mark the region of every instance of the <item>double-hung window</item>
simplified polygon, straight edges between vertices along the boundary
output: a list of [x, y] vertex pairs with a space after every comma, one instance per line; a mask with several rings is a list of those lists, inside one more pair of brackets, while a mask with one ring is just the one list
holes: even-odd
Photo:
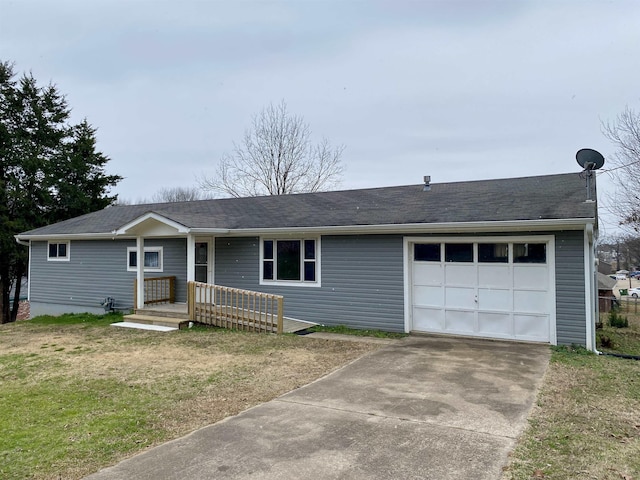
[[[163, 247], [144, 247], [144, 272], [163, 272]], [[137, 247], [127, 247], [127, 271], [137, 271]]]
[[263, 239], [261, 246], [261, 283], [299, 284], [314, 285], [319, 285], [319, 239]]
[[48, 261], [69, 261], [69, 241], [65, 242], [48, 242]]

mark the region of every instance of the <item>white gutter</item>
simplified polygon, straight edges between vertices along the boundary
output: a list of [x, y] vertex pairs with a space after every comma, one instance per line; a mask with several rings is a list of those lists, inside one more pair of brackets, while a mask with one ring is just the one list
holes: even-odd
[[[172, 237], [185, 237], [189, 234], [206, 234], [220, 236], [238, 236], [272, 234], [298, 234], [311, 233], [334, 234], [362, 234], [385, 233], [453, 233], [476, 232], [517, 231], [574, 230], [582, 230], [587, 225], [592, 225], [595, 220], [591, 218], [573, 218], [569, 219], [556, 219], [480, 222], [417, 223], [407, 224], [355, 225], [333, 226], [319, 226], [311, 227], [297, 226], [277, 228], [253, 228], [235, 229], [213, 228], [186, 228]], [[16, 241], [58, 239], [62, 240], [130, 239], [135, 239], [136, 235], [126, 234], [119, 229], [111, 232], [101, 233], [68, 234], [30, 235], [16, 235]]]
[[[590, 218], [577, 218], [572, 219], [561, 219], [487, 222], [459, 222], [367, 225], [324, 226], [314, 227], [253, 228], [227, 230], [227, 235], [238, 236], [268, 234], [291, 234], [312, 233], [333, 234], [360, 233], [364, 234], [371, 233], [392, 233], [396, 232], [409, 233], [434, 233], [493, 232], [502, 230], [515, 231], [521, 231], [568, 230], [582, 230], [588, 224], [593, 224], [594, 220]], [[213, 233], [220, 234], [220, 230], [201, 228], [192, 228], [191, 233]]]

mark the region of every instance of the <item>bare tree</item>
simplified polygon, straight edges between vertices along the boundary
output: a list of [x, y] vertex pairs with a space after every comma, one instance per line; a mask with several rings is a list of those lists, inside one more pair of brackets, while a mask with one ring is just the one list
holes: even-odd
[[169, 187], [161, 189], [152, 196], [151, 200], [153, 203], [172, 202], [182, 202], [200, 200], [208, 198], [201, 189], [194, 187]]
[[618, 217], [622, 226], [630, 227], [636, 231], [640, 231], [640, 113], [636, 112], [627, 106], [624, 111], [617, 116], [615, 121], [603, 123], [602, 127], [603, 133], [613, 144], [616, 149], [615, 154], [609, 158], [609, 165], [607, 170], [612, 177], [617, 188], [615, 194], [607, 199], [607, 208]]
[[267, 195], [277, 195], [328, 190], [337, 186], [340, 182], [343, 170], [341, 163], [341, 156], [345, 146], [333, 148], [325, 138], [319, 144], [312, 144], [310, 127], [303, 118], [288, 112], [286, 102], [275, 105], [271, 104], [253, 117], [251, 129], [246, 130], [241, 144], [234, 144], [233, 153], [223, 155], [218, 165], [217, 174], [213, 179], [202, 175], [198, 181], [202, 189], [227, 196], [237, 197]]

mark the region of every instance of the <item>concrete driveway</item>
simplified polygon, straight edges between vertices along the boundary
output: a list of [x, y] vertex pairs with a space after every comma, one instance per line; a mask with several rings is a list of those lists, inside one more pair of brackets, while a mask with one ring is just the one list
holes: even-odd
[[409, 337], [359, 359], [338, 371], [311, 384], [184, 437], [152, 449], [88, 477], [93, 480], [130, 479], [286, 479], [307, 478], [330, 479], [499, 479], [509, 451], [522, 431], [549, 360], [548, 346], [467, 339], [432, 337]]

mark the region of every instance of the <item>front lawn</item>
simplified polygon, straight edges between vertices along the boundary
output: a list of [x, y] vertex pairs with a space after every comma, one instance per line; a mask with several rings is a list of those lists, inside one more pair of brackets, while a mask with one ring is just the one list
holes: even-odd
[[[520, 440], [503, 475], [503, 480], [556, 479], [640, 480], [640, 361], [593, 354], [582, 349], [559, 347], [554, 349], [545, 379], [529, 421], [529, 427]], [[629, 328], [616, 328], [608, 325], [608, 316], [603, 316], [603, 328], [597, 332], [600, 350], [640, 356], [640, 316], [632, 311], [620, 312], [629, 321]], [[606, 346], [601, 343], [604, 338]]]
[[303, 385], [372, 350], [379, 345], [307, 338], [290, 335], [255, 334], [204, 328], [162, 333], [111, 327], [109, 323], [122, 320], [120, 315], [66, 315], [61, 317], [42, 317], [0, 327], [0, 478], [23, 479], [73, 479], [80, 478], [144, 449], [210, 424]]

